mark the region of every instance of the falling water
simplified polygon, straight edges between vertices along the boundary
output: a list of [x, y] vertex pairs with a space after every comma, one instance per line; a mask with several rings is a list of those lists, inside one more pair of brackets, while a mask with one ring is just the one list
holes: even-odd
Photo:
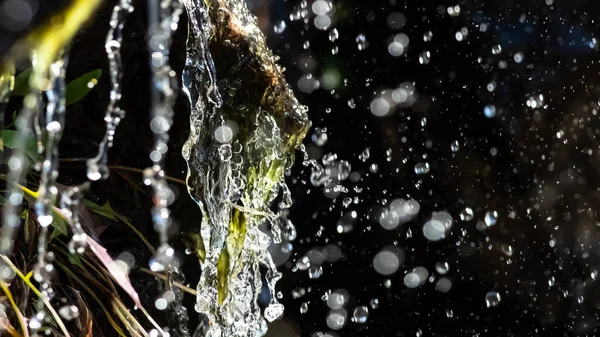
[[150, 127], [154, 134], [155, 144], [149, 155], [153, 166], [144, 170], [144, 184], [152, 186], [154, 193], [154, 204], [151, 211], [155, 230], [158, 232], [160, 245], [150, 263], [152, 271], [167, 271], [167, 289], [161, 297], [171, 304], [176, 321], [175, 330], [182, 336], [189, 336], [187, 309], [182, 305], [183, 296], [180, 290], [173, 286], [174, 281], [184, 281], [185, 277], [179, 268], [179, 263], [174, 254], [174, 250], [168, 242], [169, 229], [171, 225], [170, 211], [168, 207], [174, 200], [174, 195], [165, 179], [164, 162], [168, 149], [169, 131], [173, 123], [173, 107], [177, 94], [177, 85], [176, 74], [169, 64], [169, 55], [172, 37], [173, 33], [177, 30], [180, 16], [183, 11], [183, 6], [179, 1], [161, 0], [150, 0], [148, 11], [149, 26], [148, 45], [150, 56], [150, 66], [152, 75], [151, 86], [151, 98], [152, 102]]
[[[122, 70], [121, 48], [123, 37], [123, 28], [127, 18], [134, 10], [131, 0], [120, 0], [118, 4], [113, 7], [110, 23], [110, 27], [106, 38], [105, 49], [109, 62], [109, 68], [111, 84], [110, 99], [105, 115], [106, 129], [104, 137], [100, 143], [97, 155], [87, 161], [87, 176], [89, 180], [94, 181], [107, 178], [109, 174], [107, 163], [109, 150], [112, 146], [117, 126], [125, 116], [125, 111], [120, 106], [123, 69]], [[77, 213], [85, 192], [89, 187], [89, 183], [87, 182], [80, 186], [71, 186], [62, 194], [61, 205], [63, 212], [69, 220], [73, 234], [68, 246], [71, 253], [83, 253], [87, 245], [87, 235], [81, 226]]]
[[[40, 284], [42, 291], [42, 296], [50, 300], [53, 296], [53, 290], [51, 286], [51, 274], [54, 269], [52, 262], [52, 256], [47, 247], [48, 229], [54, 218], [54, 209], [58, 194], [58, 190], [55, 183], [58, 176], [58, 143], [61, 137], [65, 119], [65, 77], [68, 58], [63, 51], [64, 55], [60, 56], [57, 61], [51, 64], [49, 71], [50, 88], [45, 93], [47, 102], [45, 114], [45, 125], [39, 127], [47, 136], [46, 142], [40, 145], [45, 152], [41, 168], [40, 181], [37, 199], [34, 206], [37, 220], [41, 228], [38, 238], [37, 263], [34, 268], [33, 278]], [[45, 314], [43, 301], [40, 297], [36, 305], [37, 311], [30, 321], [30, 329], [35, 332], [41, 327]]]
[[[263, 316], [271, 322], [283, 313], [283, 306], [276, 301], [275, 284], [280, 276], [267, 250], [270, 240], [268, 235], [259, 230], [258, 225], [269, 219], [269, 206], [278, 193], [283, 180], [283, 174], [292, 162], [294, 149], [298, 147], [309, 126], [305, 107], [299, 105], [283, 77], [282, 70], [275, 63], [276, 59], [266, 46], [264, 37], [257, 26], [256, 19], [248, 10], [244, 1], [200, 1], [184, 0], [189, 19], [186, 66], [183, 73], [183, 85], [191, 106], [190, 119], [191, 131], [182, 153], [188, 164], [187, 184], [190, 195], [199, 205], [204, 215], [201, 230], [206, 256], [201, 262], [203, 271], [199, 282], [196, 309], [207, 316], [211, 324], [208, 336], [260, 336], [264, 321], [256, 301], [262, 287], [259, 263], [267, 267], [266, 278], [272, 299]], [[290, 204], [285, 188], [283, 206]], [[213, 59], [210, 53], [219, 54], [219, 59]]]
[[120, 0], [119, 4], [114, 7], [110, 22], [110, 28], [106, 39], [105, 48], [109, 62], [109, 68], [111, 84], [110, 100], [106, 110], [105, 120], [106, 122], [106, 131], [103, 139], [100, 144], [97, 156], [89, 160], [87, 164], [87, 174], [89, 179], [93, 181], [108, 177], [109, 171], [107, 166], [108, 154], [109, 149], [112, 148], [115, 131], [120, 122], [125, 116], [125, 111], [120, 107], [122, 80], [122, 70], [121, 47], [123, 40], [123, 28], [127, 17], [135, 10], [130, 0]]
[[155, 144], [149, 155], [153, 166], [144, 170], [144, 182], [152, 187], [154, 191], [154, 205], [152, 211], [152, 217], [155, 228], [159, 234], [160, 246], [158, 250], [153, 270], [164, 270], [167, 265], [173, 263], [173, 250], [168, 244], [168, 228], [171, 221], [168, 206], [173, 200], [173, 194], [165, 180], [164, 163], [168, 148], [169, 131], [173, 122], [173, 106], [176, 96], [176, 84], [175, 73], [169, 65], [169, 51], [173, 32], [177, 29], [179, 17], [183, 9], [178, 2], [165, 0], [151, 0], [149, 7], [149, 39], [148, 46], [150, 54], [150, 62], [152, 74], [151, 93], [152, 101], [150, 126], [155, 136]]

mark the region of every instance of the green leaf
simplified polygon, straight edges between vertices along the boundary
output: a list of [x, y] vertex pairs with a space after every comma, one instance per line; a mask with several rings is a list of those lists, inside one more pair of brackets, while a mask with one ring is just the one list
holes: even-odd
[[56, 212], [54, 212], [53, 223], [52, 221], [51, 225], [54, 229], [50, 237], [50, 241], [51, 240], [61, 235], [67, 235], [68, 231], [68, 224], [66, 220]]
[[67, 253], [67, 257], [70, 263], [75, 265], [83, 269], [85, 269], [82, 263], [80, 256], [77, 254], [75, 254]]
[[83, 205], [91, 211], [102, 216], [115, 221], [119, 221], [126, 224], [131, 230], [135, 232], [146, 245], [151, 252], [154, 253], [154, 248], [141, 232], [136, 228], [129, 218], [113, 210], [108, 201], [103, 205], [101, 206], [88, 199], [83, 199]]
[[[15, 130], [2, 130], [1, 135], [4, 148], [5, 147], [12, 149], [16, 148], [18, 139], [19, 132]], [[30, 157], [32, 161], [37, 162], [41, 161], [42, 157], [37, 151], [37, 143], [35, 135], [31, 135], [26, 143], [26, 154]]]
[[25, 70], [18, 75], [15, 79], [14, 88], [11, 93], [11, 96], [24, 96], [28, 94], [29, 88], [29, 79], [31, 74], [32, 68], [30, 67]]
[[119, 219], [116, 212], [113, 210], [108, 202], [101, 206], [88, 199], [83, 199], [83, 205], [93, 212], [110, 219], [116, 221]]
[[102, 74], [102, 69], [97, 69], [83, 75], [69, 83], [66, 87], [65, 92], [65, 104], [68, 105], [72, 104], [80, 100], [84, 97], [94, 88]]

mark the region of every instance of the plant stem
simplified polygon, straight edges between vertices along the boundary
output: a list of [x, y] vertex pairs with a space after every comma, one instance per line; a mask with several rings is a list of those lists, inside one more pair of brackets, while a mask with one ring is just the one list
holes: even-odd
[[69, 337], [70, 335], [66, 327], [58, 314], [47, 298], [41, 294], [41, 293], [31, 282], [12, 262], [8, 257], [4, 255], [0, 255], [0, 256], [10, 267], [24, 282], [42, 301], [47, 308], [50, 312], [65, 336]]
[[[108, 167], [112, 169], [128, 171], [135, 172], [143, 174], [143, 170], [142, 169], [125, 166], [117, 165], [109, 165]], [[165, 179], [174, 182], [184, 185], [187, 183], [183, 180], [168, 176], [165, 176]]]
[[0, 286], [6, 295], [12, 307], [15, 312], [22, 330], [24, 337], [28, 337], [29, 335], [28, 329], [27, 329], [24, 317], [13, 298], [12, 294], [9, 289], [7, 284], [4, 281], [0, 280]]
[[[178, 282], [173, 282], [173, 285], [192, 295], [196, 296], [197, 295], [197, 291], [182, 284]], [[167, 277], [166, 276], [159, 273], [157, 273], [142, 267], [140, 267], [139, 270], [145, 273], [161, 279], [166, 281]]]

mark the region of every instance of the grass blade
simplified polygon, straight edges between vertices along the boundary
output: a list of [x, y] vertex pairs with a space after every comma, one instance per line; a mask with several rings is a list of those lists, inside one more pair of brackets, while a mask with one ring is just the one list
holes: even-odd
[[25, 322], [25, 318], [19, 309], [16, 303], [13, 298], [12, 294], [9, 289], [7, 284], [4, 281], [0, 280], [0, 286], [7, 297], [12, 307], [16, 314], [22, 331], [24, 336], [27, 337], [29, 336], [29, 334], [26, 323]]
[[119, 335], [123, 337], [127, 337], [123, 331], [114, 320], [109, 312], [106, 307], [93, 291], [78, 277], [69, 269], [64, 265], [57, 261], [55, 263], [72, 279], [79, 284], [82, 288], [86, 290], [89, 294], [99, 305], [104, 312], [107, 319], [113, 328]]
[[0, 255], [0, 256], [9, 266], [24, 282], [42, 301], [43, 303], [50, 312], [54, 319], [65, 336], [70, 336], [70, 335], [64, 323], [54, 308], [46, 297], [42, 296], [40, 292], [30, 281], [12, 262], [8, 257], [4, 255]]

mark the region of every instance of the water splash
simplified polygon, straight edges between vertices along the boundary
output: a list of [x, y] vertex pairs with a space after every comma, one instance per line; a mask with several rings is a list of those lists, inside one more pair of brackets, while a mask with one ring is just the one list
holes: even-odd
[[[271, 239], [257, 228], [270, 214], [269, 206], [278, 193], [283, 180], [283, 173], [292, 163], [294, 149], [298, 147], [309, 127], [306, 109], [298, 103], [283, 77], [283, 70], [275, 64], [276, 58], [266, 46], [265, 39], [243, 1], [202, 1], [184, 0], [189, 19], [186, 66], [183, 73], [183, 85], [191, 106], [190, 120], [191, 134], [182, 151], [188, 165], [187, 184], [190, 195], [199, 205], [203, 213], [201, 232], [205, 250], [205, 259], [201, 262], [203, 271], [198, 287], [196, 310], [207, 316], [211, 324], [208, 336], [256, 336], [261, 334], [264, 321], [256, 301], [262, 287], [259, 265], [267, 266], [266, 280], [271, 294], [271, 302], [263, 315], [271, 322], [283, 313], [283, 306], [276, 301], [275, 284], [280, 276], [267, 250]], [[220, 56], [213, 60], [210, 53]], [[283, 205], [290, 203], [286, 196]]]
[[122, 67], [121, 50], [123, 39], [123, 28], [127, 18], [135, 9], [130, 0], [120, 0], [119, 4], [114, 7], [110, 22], [110, 28], [106, 39], [105, 48], [109, 62], [111, 84], [110, 101], [107, 107], [105, 116], [106, 126], [106, 130], [105, 135], [99, 146], [98, 155], [87, 162], [87, 175], [90, 180], [95, 181], [102, 178], [106, 179], [110, 173], [107, 164], [109, 150], [112, 146], [115, 132], [121, 120], [125, 117], [126, 113], [119, 105], [121, 98], [121, 85], [123, 73]]

